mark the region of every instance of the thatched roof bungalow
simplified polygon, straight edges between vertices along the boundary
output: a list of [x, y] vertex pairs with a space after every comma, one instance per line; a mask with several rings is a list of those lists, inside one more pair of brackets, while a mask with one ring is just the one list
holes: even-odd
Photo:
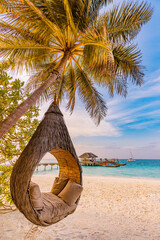
[[92, 161], [94, 161], [98, 156], [90, 152], [85, 152], [87, 153], [83, 153], [83, 154], [79, 156], [79, 158], [86, 159]]

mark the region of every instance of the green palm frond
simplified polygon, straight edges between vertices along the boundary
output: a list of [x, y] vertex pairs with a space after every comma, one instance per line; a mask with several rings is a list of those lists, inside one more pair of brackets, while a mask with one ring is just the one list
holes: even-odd
[[77, 84], [77, 88], [80, 99], [82, 100], [85, 106], [87, 112], [89, 113], [90, 117], [94, 119], [96, 124], [98, 125], [100, 122], [106, 115], [107, 108], [103, 99], [101, 95], [96, 89], [94, 86], [93, 82], [90, 78], [89, 80], [87, 73], [84, 72], [78, 62], [74, 57], [73, 59], [76, 64], [75, 68], [75, 72]]
[[8, 12], [6, 19], [4, 20], [9, 24], [26, 30], [37, 36], [38, 39], [44, 38], [43, 41], [45, 40], [46, 41], [48, 37], [52, 36], [53, 40], [54, 39], [60, 44], [64, 46], [64, 41], [62, 31], [60, 26], [55, 22], [57, 21], [50, 21], [45, 15], [44, 3], [43, 5], [42, 2], [44, 1], [35, 1], [25, 0], [27, 1], [23, 1], [23, 4], [18, 4], [20, 3], [15, 4], [15, 1], [11, 1], [9, 2], [13, 2], [12, 10], [9, 14]]
[[150, 5], [149, 5], [145, 2], [143, 2], [139, 4], [138, 2], [134, 3], [128, 2], [129, 3], [125, 2], [120, 6], [114, 6], [110, 11], [106, 12], [103, 16], [99, 18], [97, 22], [93, 23], [97, 25], [93, 27], [97, 28], [97, 31], [101, 32], [105, 24], [105, 26], [107, 34], [109, 34], [110, 38], [114, 41], [121, 41], [119, 40], [127, 41], [133, 39], [137, 34], [140, 30], [142, 26], [148, 22], [151, 18], [153, 11], [153, 10]]
[[114, 60], [115, 58], [115, 64], [116, 74], [120, 75], [118, 76], [123, 76], [123, 78], [128, 79], [129, 79], [134, 83], [137, 85], [141, 86], [143, 79], [144, 74], [143, 73], [144, 67], [141, 65], [142, 57], [141, 51], [137, 49], [137, 46], [132, 44], [127, 46], [126, 46], [122, 44], [121, 45], [115, 46], [113, 50]]
[[[96, 65], [92, 68], [90, 65], [89, 70], [88, 67], [88, 63], [85, 57], [83, 63], [86, 70], [87, 68], [89, 73], [96, 82], [99, 85], [107, 88], [110, 96], [114, 96], [115, 92], [123, 96], [126, 96], [127, 92], [127, 84], [129, 80], [136, 84], [137, 85], [141, 86], [143, 79], [144, 74], [143, 73], [144, 68], [141, 64], [141, 54], [140, 50], [138, 50], [136, 45], [131, 44], [127, 46], [123, 44], [119, 45], [113, 45], [114, 69], [110, 64], [110, 62], [106, 62], [106, 64], [104, 64], [105, 62], [100, 63]], [[92, 55], [91, 58], [93, 57]]]
[[[46, 35], [46, 31], [49, 29], [45, 29], [45, 32], [41, 27], [41, 32], [40, 29], [41, 26], [36, 26], [38, 27], [34, 28], [34, 31], [30, 31], [30, 27], [34, 27], [33, 26], [29, 25], [24, 28], [22, 24], [22, 21], [20, 27], [17, 23], [15, 24], [10, 24], [5, 21], [1, 20], [0, 19], [1, 34], [6, 37], [7, 40], [8, 36], [13, 36], [17, 37], [21, 39], [28, 40], [26, 41], [30, 40], [36, 43], [43, 44], [48, 44], [49, 39], [45, 37]], [[48, 35], [48, 32], [47, 33]]]
[[114, 75], [115, 71], [114, 59], [112, 51], [108, 52], [107, 50], [100, 46], [97, 46], [92, 45], [88, 46], [85, 46], [84, 51], [84, 58], [83, 62], [85, 66], [89, 68], [89, 71], [94, 73], [94, 77], [99, 78], [99, 75], [104, 73], [104, 72], [109, 74], [110, 75]]
[[113, 44], [111, 40], [109, 40], [109, 38], [107, 34], [103, 31], [99, 34], [92, 26], [90, 30], [87, 31], [87, 41], [86, 39], [84, 40], [88, 43], [84, 46], [83, 54], [84, 56], [82, 61], [84, 65], [89, 72], [92, 77], [93, 77], [97, 82], [100, 77], [100, 76], [104, 74], [110, 76], [112, 79], [115, 75], [115, 66], [113, 52]]
[[[45, 15], [41, 9], [36, 6], [32, 1], [28, 0], [24, 0], [25, 3], [30, 7], [29, 9], [33, 10], [33, 11], [46, 25], [47, 26], [52, 30], [53, 34], [57, 32], [61, 35], [61, 30], [58, 26], [58, 25], [53, 22], [50, 21]], [[56, 35], [58, 35], [57, 33]]]
[[93, 22], [98, 15], [101, 8], [106, 5], [113, 2], [113, 0], [91, 0], [89, 1], [89, 0], [87, 1], [88, 3], [86, 7], [86, 11], [88, 20], [88, 24], [89, 23]]
[[5, 59], [8, 58], [12, 59], [16, 59], [16, 65], [15, 67], [20, 70], [23, 66], [24, 65], [26, 69], [27, 70], [35, 68], [42, 65], [42, 64], [50, 62], [50, 57], [57, 53], [57, 51], [50, 47], [41, 45], [39, 44], [34, 44], [31, 42], [21, 41], [17, 39], [12, 37], [13, 38], [7, 39], [7, 43], [4, 43], [4, 40], [0, 38], [0, 52], [1, 58]]
[[73, 112], [75, 104], [75, 99], [76, 87], [77, 83], [76, 81], [76, 77], [73, 65], [72, 60], [70, 60], [70, 63], [67, 70], [66, 74], [65, 78], [66, 76], [66, 88], [68, 100], [67, 109], [69, 109], [71, 113]]
[[[128, 88], [127, 90], [128, 86], [127, 79], [124, 78], [118, 75], [119, 76], [116, 76], [113, 82], [114, 86], [113, 84], [113, 88], [116, 92], [118, 94], [125, 97], [127, 96], [127, 92]], [[113, 94], [114, 96], [114, 92], [113, 90]]]
[[79, 47], [81, 45], [85, 46], [88, 45], [92, 45], [101, 47], [108, 51], [108, 54], [109, 52], [111, 56], [112, 55], [110, 43], [110, 41], [107, 42], [107, 39], [100, 34], [92, 27], [93, 28], [89, 28], [84, 32], [86, 33], [82, 34], [80, 38], [79, 38], [82, 43], [80, 45], [79, 43]]
[[0, 11], [1, 13], [12, 12], [12, 10], [17, 9], [17, 11], [23, 7], [24, 6], [24, 2], [21, 0], [13, 1], [15, 0], [1, 0], [0, 3]]
[[73, 31], [75, 30], [75, 26], [73, 17], [72, 13], [71, 4], [70, 6], [70, 1], [68, 0], [64, 0], [64, 7], [66, 11], [67, 20], [67, 24], [70, 25]]

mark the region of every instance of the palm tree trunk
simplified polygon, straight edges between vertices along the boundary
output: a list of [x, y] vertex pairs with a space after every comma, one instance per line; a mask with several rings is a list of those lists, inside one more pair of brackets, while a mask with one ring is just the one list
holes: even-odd
[[69, 53], [66, 53], [62, 59], [59, 65], [55, 70], [41, 86], [36, 90], [23, 102], [2, 122], [0, 124], [0, 138], [2, 138], [5, 133], [17, 122], [19, 118], [27, 112], [32, 105], [34, 105], [37, 100], [46, 89], [56, 80], [58, 76], [63, 70], [69, 58]]

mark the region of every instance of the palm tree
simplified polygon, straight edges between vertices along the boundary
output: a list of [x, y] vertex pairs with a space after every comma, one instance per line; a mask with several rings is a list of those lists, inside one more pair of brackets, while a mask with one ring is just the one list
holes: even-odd
[[80, 98], [84, 103], [86, 109], [97, 124], [106, 116], [107, 107], [101, 95], [96, 89], [96, 85], [103, 86], [107, 88], [111, 97], [116, 92], [126, 97], [127, 89], [127, 85], [129, 80], [138, 85], [143, 82], [143, 68], [141, 65], [141, 53], [134, 44], [132, 40], [136, 37], [142, 26], [150, 20], [152, 13], [152, 7], [146, 3], [123, 3], [120, 7], [115, 6], [102, 15], [98, 15], [100, 8], [106, 4], [112, 2], [112, 0], [76, 0], [78, 1], [68, 0], [0, 0], [0, 53], [1, 59], [9, 58], [15, 61], [15, 65], [18, 71], [24, 70], [33, 74], [27, 87], [29, 91], [34, 90], [30, 96], [1, 123], [0, 130], [1, 138], [5, 133], [40, 97], [48, 99], [56, 94], [58, 104], [66, 96], [68, 100], [68, 108], [72, 113], [75, 103], [75, 95], [77, 91]]

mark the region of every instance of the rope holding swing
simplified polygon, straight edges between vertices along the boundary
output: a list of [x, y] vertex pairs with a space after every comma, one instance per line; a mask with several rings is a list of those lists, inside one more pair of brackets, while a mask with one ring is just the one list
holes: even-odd
[[[55, 96], [55, 101], [50, 106], [41, 122], [26, 147], [13, 167], [10, 183], [10, 188], [13, 201], [17, 207], [25, 216], [29, 220], [36, 225], [47, 226], [61, 220], [65, 217], [74, 212], [78, 204], [82, 189], [82, 170], [77, 156], [66, 126], [61, 112], [59, 108], [56, 104], [56, 94]], [[35, 170], [37, 165], [47, 152], [51, 153], [57, 160], [59, 165], [59, 177], [55, 179], [51, 192], [47, 193], [40, 193], [38, 185], [31, 182], [31, 178]], [[39, 199], [37, 203], [36, 193]]]

